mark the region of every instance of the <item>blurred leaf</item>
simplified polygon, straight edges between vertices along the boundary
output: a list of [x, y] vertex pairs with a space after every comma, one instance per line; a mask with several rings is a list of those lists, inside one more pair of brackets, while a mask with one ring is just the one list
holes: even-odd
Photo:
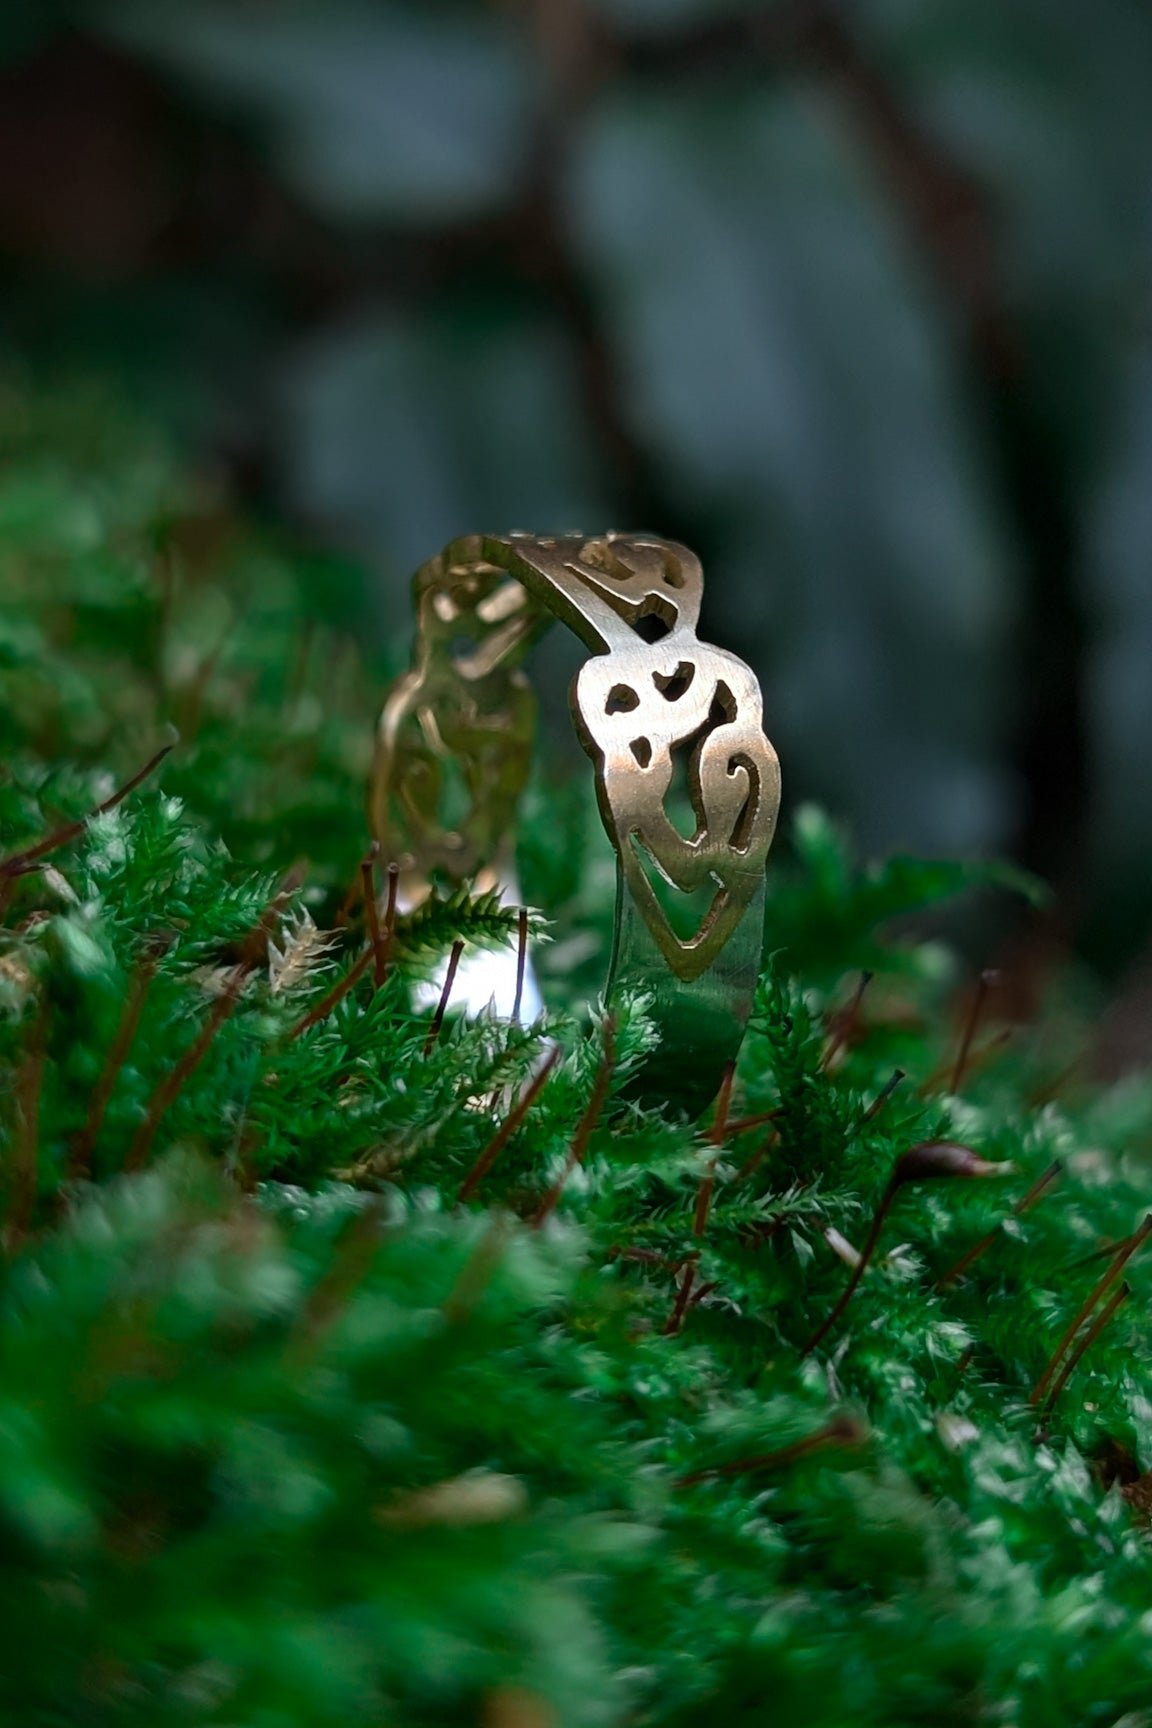
[[495, 18], [437, 14], [426, 8], [341, 1], [259, 9], [201, 0], [162, 9], [129, 1], [112, 13], [114, 31], [125, 44], [167, 65], [214, 101], [263, 119], [284, 173], [308, 199], [343, 219], [362, 220], [387, 216], [428, 224], [474, 214], [506, 203], [521, 174], [532, 129], [529, 67], [512, 31]]
[[606, 520], [598, 461], [583, 414], [576, 368], [561, 331], [543, 319], [461, 316], [446, 308], [426, 315], [370, 314], [323, 331], [299, 353], [287, 379], [282, 433], [285, 466], [293, 493], [309, 510], [355, 540], [386, 546], [402, 579], [447, 539], [482, 526], [567, 529]]
[[874, 971], [932, 972], [939, 949], [924, 950], [908, 940], [893, 942], [893, 926], [906, 923], [973, 892], [991, 891], [1018, 896], [1033, 907], [1043, 907], [1050, 899], [1045, 885], [1020, 868], [994, 859], [936, 860], [897, 855], [862, 865], [846, 833], [820, 809], [806, 804], [796, 812], [789, 838], [798, 873], [788, 858], [775, 859], [769, 874], [767, 934], [769, 948], [786, 949], [789, 964], [829, 988], [849, 968]]
[[[887, 74], [916, 104], [943, 152], [973, 172], [996, 216], [1004, 292], [1028, 286], [1021, 313], [1033, 321], [1046, 304], [1073, 301], [1088, 318], [1079, 333], [1109, 337], [1100, 296], [1123, 292], [1123, 275], [1137, 256], [1148, 257], [1149, 225], [1133, 221], [1134, 199], [1147, 206], [1152, 113], [1145, 96], [1152, 73], [1152, 16], [1145, 7], [1120, 4], [1097, 8], [1089, 31], [1077, 0], [1014, 0], [976, 12], [961, 0], [938, 0], [929, 8], [909, 0], [880, 0], [861, 13]], [[1047, 379], [1059, 391], [1058, 368]]]
[[1096, 883], [1108, 891], [1093, 897], [1097, 925], [1110, 927], [1110, 941], [1119, 959], [1132, 959], [1131, 924], [1134, 907], [1145, 916], [1152, 900], [1146, 857], [1152, 840], [1152, 764], [1147, 745], [1152, 726], [1152, 586], [1149, 582], [1152, 555], [1152, 351], [1147, 347], [1132, 375], [1122, 435], [1117, 440], [1111, 471], [1094, 493], [1089, 527], [1088, 572], [1097, 630], [1092, 662], [1091, 717], [1094, 731], [1096, 800], [1092, 863]]
[[69, 17], [76, 10], [71, 0], [6, 0], [0, 19], [0, 67], [10, 67], [30, 58], [63, 29]]
[[992, 761], [1001, 724], [998, 669], [1011, 619], [1011, 564], [950, 351], [950, 331], [832, 108], [809, 92], [726, 99], [616, 100], [594, 113], [582, 143], [571, 191], [574, 227], [610, 322], [632, 427], [671, 482], [717, 525], [726, 560], [713, 574], [713, 601], [740, 620], [742, 650], [770, 680], [769, 725], [805, 778], [836, 805], [856, 804], [863, 838], [966, 851], [1001, 833], [1008, 803]]
[[764, 12], [763, 0], [591, 0], [592, 9], [600, 13], [604, 18], [630, 32], [648, 35], [665, 35], [686, 27], [740, 15]]
[[1152, 785], [1145, 742], [1152, 719], [1152, 695], [1147, 670], [1152, 649], [1150, 463], [1152, 459], [1152, 379], [1147, 336], [1148, 281], [1152, 257], [1152, 110], [1146, 98], [1152, 75], [1152, 15], [1145, 6], [1111, 5], [1095, 9], [1090, 31], [1076, 0], [1021, 0], [976, 11], [956, 0], [925, 7], [910, 0], [887, 0], [866, 10], [875, 52], [882, 55], [887, 74], [910, 90], [940, 146], [984, 187], [996, 222], [1001, 287], [1029, 340], [1030, 388], [1064, 454], [1074, 517], [1087, 525], [1081, 578], [1095, 633], [1086, 668], [1094, 798], [1090, 867], [1106, 893], [1095, 897], [1091, 918], [1117, 958], [1130, 958], [1132, 912], [1143, 919], [1152, 899], [1144, 857], [1152, 832], [1148, 814]]

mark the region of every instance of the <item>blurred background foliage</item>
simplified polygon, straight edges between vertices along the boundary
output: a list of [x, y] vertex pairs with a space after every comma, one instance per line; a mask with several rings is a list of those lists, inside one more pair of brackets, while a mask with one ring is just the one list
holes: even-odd
[[366, 573], [377, 634], [391, 647], [405, 637], [409, 571], [453, 534], [478, 527], [652, 527], [701, 550], [710, 573], [707, 633], [741, 649], [759, 671], [791, 798], [816, 797], [850, 818], [867, 850], [1010, 854], [1058, 883], [1063, 932], [1113, 969], [1136, 963], [1152, 914], [1152, 485], [1152, 13], [1141, 0], [831, 0], [126, 0], [7, 0], [0, 18], [0, 299], [9, 349], [43, 368], [98, 371], [174, 426], [245, 496], [354, 556]]

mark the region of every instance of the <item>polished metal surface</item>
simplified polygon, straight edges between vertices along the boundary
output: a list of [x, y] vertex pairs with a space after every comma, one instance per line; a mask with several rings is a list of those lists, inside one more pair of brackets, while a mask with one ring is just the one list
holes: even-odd
[[[705, 1106], [739, 1046], [761, 959], [765, 866], [780, 802], [779, 760], [763, 732], [761, 695], [755, 676], [738, 657], [696, 638], [703, 583], [700, 561], [684, 547], [652, 537], [611, 534], [597, 537], [469, 536], [453, 542], [414, 578], [417, 634], [412, 667], [390, 693], [380, 719], [371, 800], [373, 827], [383, 847], [415, 880], [439, 872], [460, 881], [498, 864], [529, 769], [535, 703], [521, 664], [526, 648], [555, 617], [569, 626], [591, 650], [573, 685], [571, 705], [578, 736], [594, 764], [600, 810], [618, 859], [617, 920], [607, 994], [638, 988], [651, 994], [662, 1043], [641, 1078], [645, 1095], [695, 1111]], [[681, 784], [695, 828], [681, 832], [674, 804]]]

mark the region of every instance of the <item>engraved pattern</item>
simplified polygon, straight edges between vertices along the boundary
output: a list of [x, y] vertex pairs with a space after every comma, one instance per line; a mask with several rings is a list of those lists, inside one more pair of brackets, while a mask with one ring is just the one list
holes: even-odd
[[[536, 702], [519, 662], [533, 635], [550, 621], [517, 580], [480, 557], [478, 544], [471, 556], [435, 558], [418, 572], [413, 585], [417, 627], [412, 668], [394, 684], [379, 719], [370, 801], [371, 825], [387, 856], [424, 878], [437, 871], [461, 882], [494, 861], [509, 830], [530, 769]], [[451, 808], [453, 791], [461, 808]]]
[[[699, 641], [696, 633], [702, 594], [701, 564], [686, 548], [656, 539], [621, 535], [546, 538], [519, 536], [458, 540], [416, 577], [420, 636], [413, 670], [394, 692], [382, 716], [374, 802], [378, 836], [389, 844], [388, 812], [400, 814], [419, 862], [465, 874], [492, 855], [527, 770], [525, 685], [517, 664], [527, 641], [551, 612], [570, 624], [593, 651], [575, 680], [572, 706], [581, 741], [595, 763], [600, 807], [629, 891], [671, 972], [689, 982], [713, 966], [760, 889], [780, 803], [778, 758], [763, 732], [760, 690], [751, 670], [734, 655]], [[471, 808], [446, 843], [433, 814], [445, 752], [457, 757], [471, 791]], [[682, 940], [673, 930], [648, 876], [651, 868], [683, 894], [715, 890], [696, 934]], [[678, 753], [684, 753], [696, 832], [682, 836], [667, 813]], [[466, 617], [480, 640], [472, 654], [453, 654], [449, 641]], [[507, 570], [531, 597], [518, 610], [508, 596]], [[502, 773], [495, 768], [502, 749], [508, 751]]]
[[[582, 741], [595, 762], [602, 813], [630, 891], [669, 967], [678, 977], [691, 981], [716, 961], [761, 884], [779, 807], [780, 780], [777, 756], [763, 733], [760, 688], [749, 668], [733, 654], [701, 642], [695, 637], [703, 586], [699, 561], [684, 549], [661, 542], [610, 536], [586, 542], [567, 564], [568, 574], [607, 608], [612, 620], [596, 611], [607, 651], [586, 661], [576, 679], [574, 707]], [[645, 861], [685, 895], [711, 886], [716, 890], [698, 931], [686, 941], [674, 934], [648, 877]], [[684, 837], [669, 818], [667, 804], [675, 773], [674, 751], [688, 751], [688, 789], [697, 822], [694, 834]]]

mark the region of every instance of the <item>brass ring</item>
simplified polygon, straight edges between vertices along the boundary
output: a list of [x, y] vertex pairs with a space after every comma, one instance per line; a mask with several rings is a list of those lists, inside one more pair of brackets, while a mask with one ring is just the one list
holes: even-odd
[[[684, 547], [649, 536], [549, 537], [515, 534], [457, 538], [413, 579], [417, 633], [410, 670], [392, 688], [380, 717], [371, 799], [373, 828], [386, 852], [423, 876], [465, 881], [497, 864], [529, 772], [536, 703], [521, 663], [528, 647], [556, 617], [569, 626], [590, 650], [569, 697], [577, 734], [594, 764], [600, 813], [617, 855], [617, 909], [607, 1000], [626, 990], [648, 992], [661, 1040], [639, 1079], [644, 1096], [697, 1113], [709, 1102], [740, 1045], [761, 962], [766, 861], [781, 801], [779, 761], [762, 728], [762, 698], [756, 676], [738, 657], [696, 638], [704, 580], [699, 560]], [[696, 830], [683, 833], [668, 802], [679, 766]]]

